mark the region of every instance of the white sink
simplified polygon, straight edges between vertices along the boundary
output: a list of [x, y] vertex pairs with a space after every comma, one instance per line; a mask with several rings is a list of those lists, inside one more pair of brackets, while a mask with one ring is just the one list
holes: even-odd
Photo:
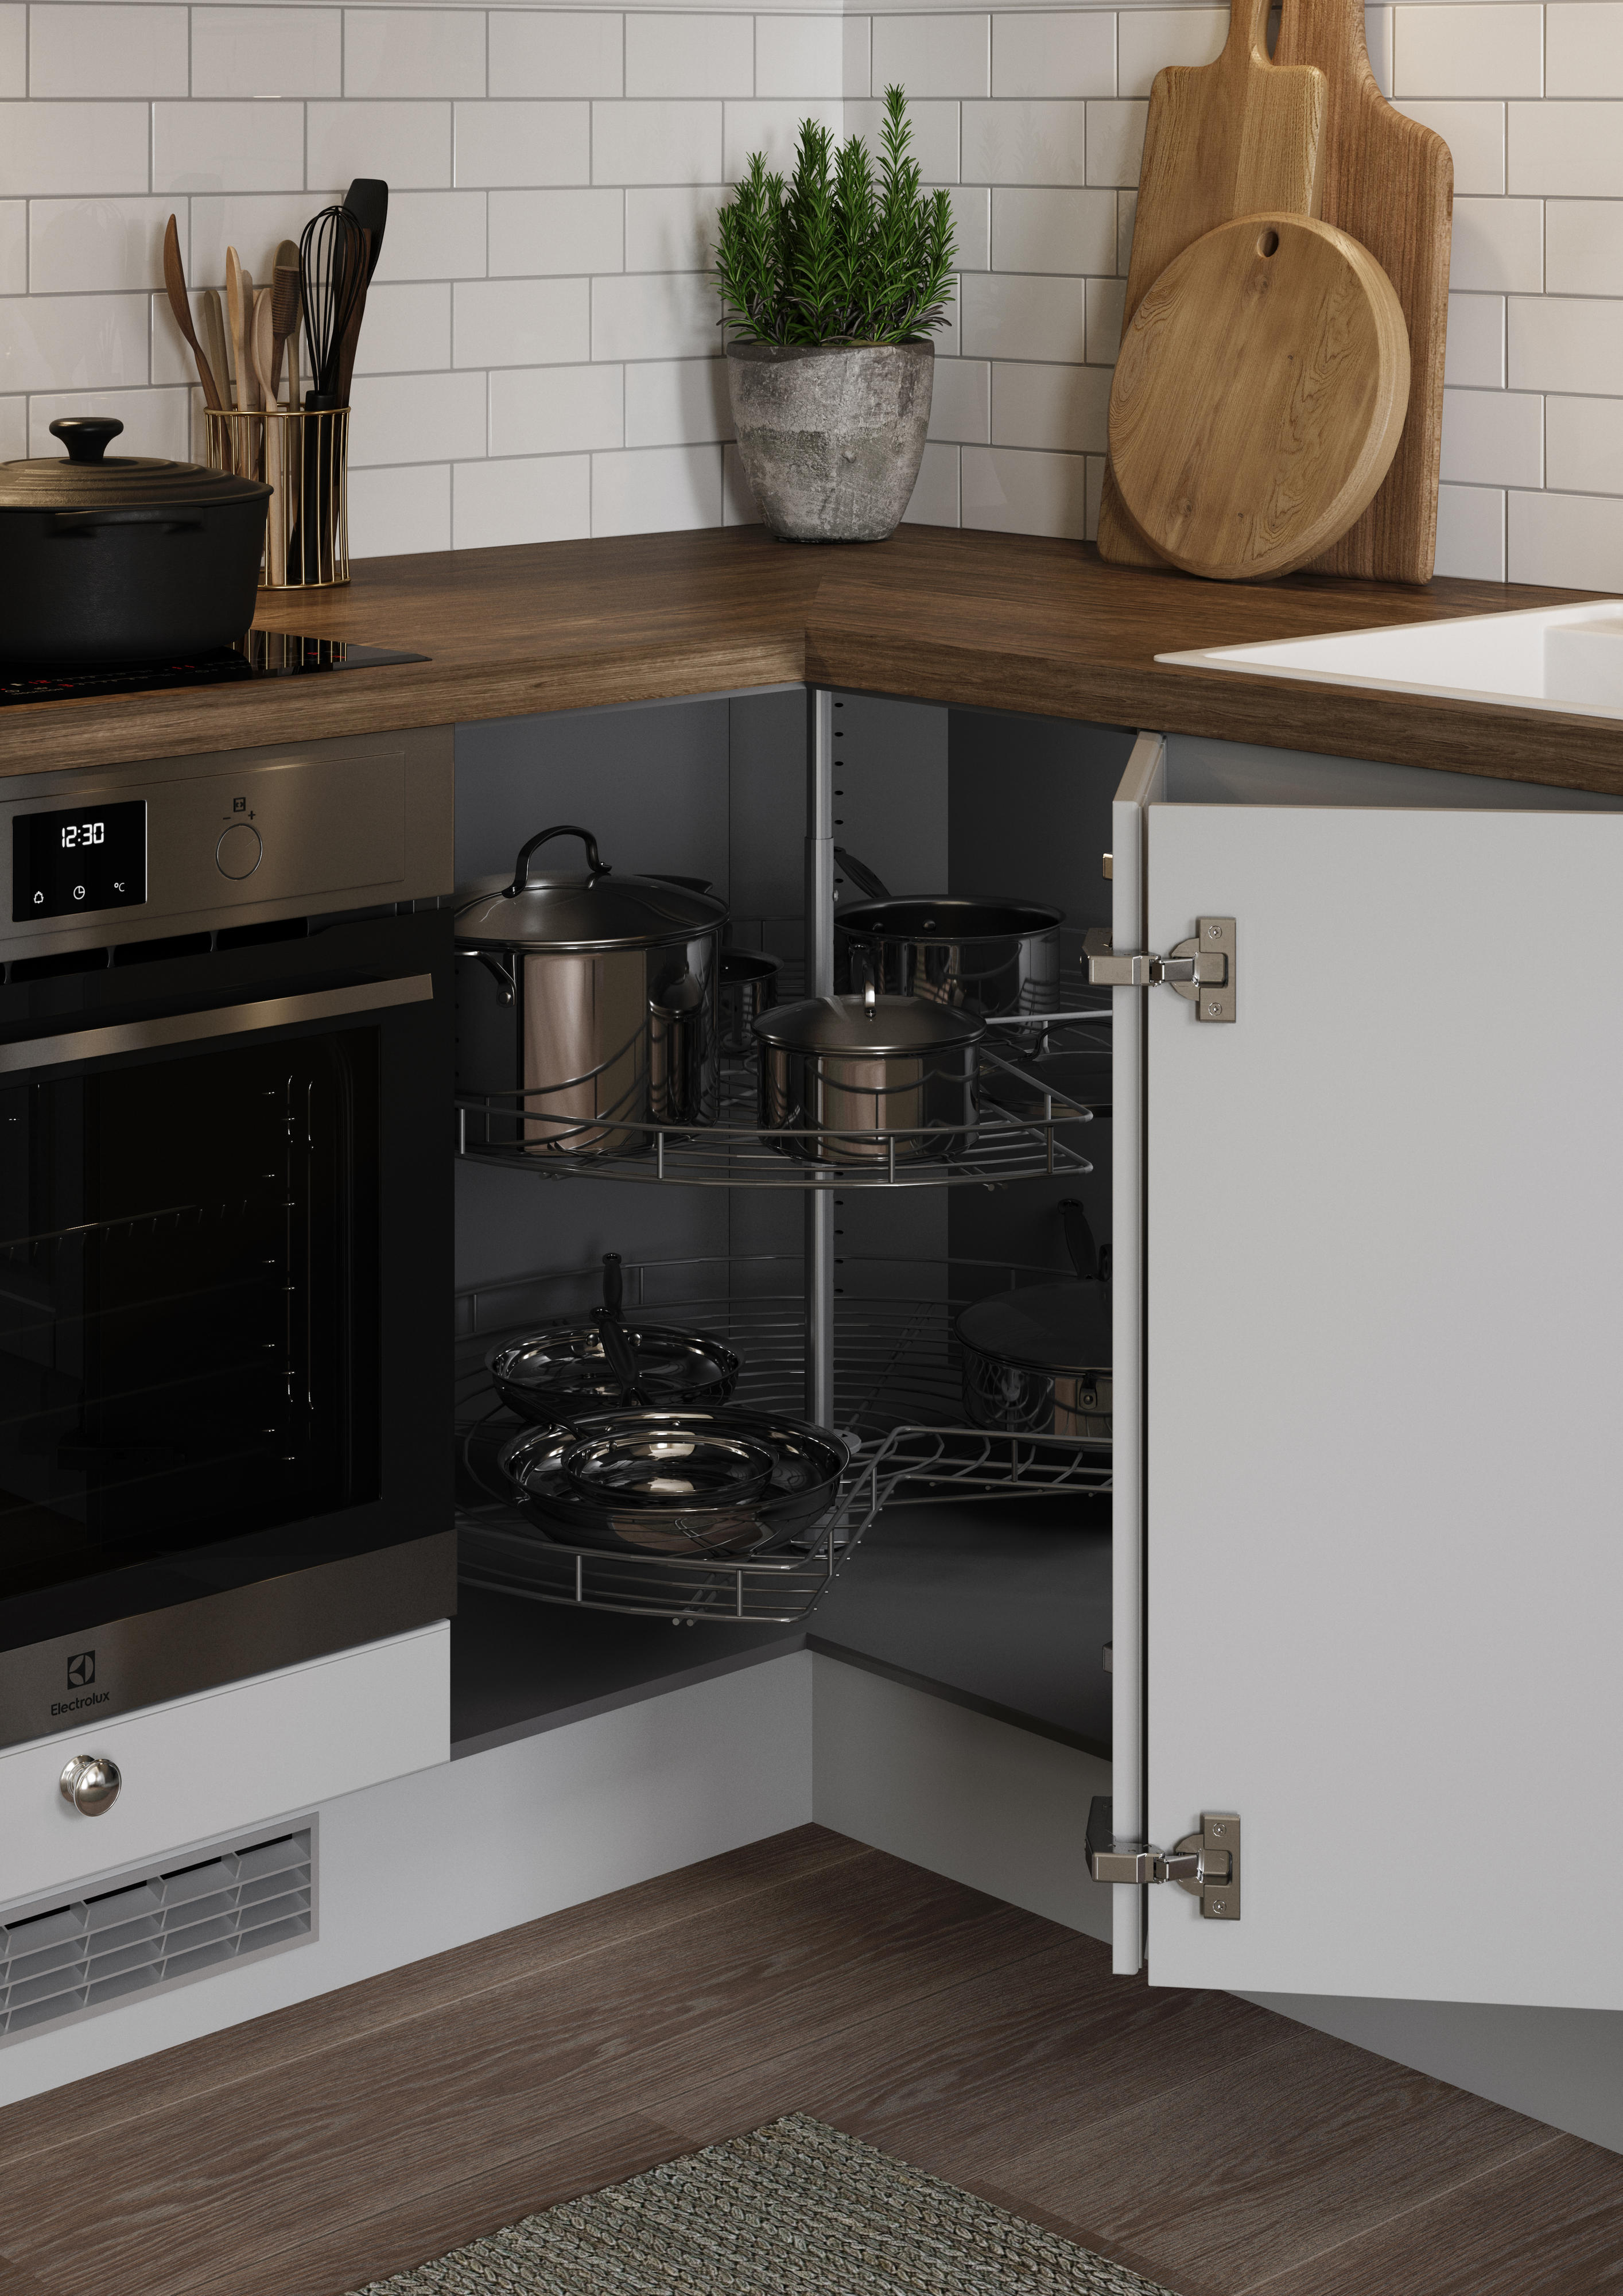
[[1340, 633], [1307, 639], [1167, 653], [1155, 657], [1160, 662], [1623, 719], [1623, 600]]

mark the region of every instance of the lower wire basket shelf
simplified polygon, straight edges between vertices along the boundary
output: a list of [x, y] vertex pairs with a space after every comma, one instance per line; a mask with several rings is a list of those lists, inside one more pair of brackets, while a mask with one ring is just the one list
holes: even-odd
[[[644, 1556], [572, 1547], [548, 1538], [513, 1495], [499, 1466], [499, 1452], [520, 1423], [493, 1398], [480, 1365], [470, 1367], [458, 1414], [458, 1521], [461, 1574], [470, 1584], [545, 1602], [634, 1615], [719, 1623], [792, 1624], [810, 1613], [884, 1508], [963, 1500], [1100, 1497], [1111, 1490], [1111, 1447], [1103, 1443], [963, 1426], [954, 1324], [959, 1303], [944, 1300], [840, 1300], [836, 1313], [836, 1420], [854, 1455], [832, 1507], [801, 1545], [754, 1557]], [[799, 1412], [803, 1370], [803, 1307], [799, 1298], [696, 1301], [660, 1316], [737, 1341], [747, 1362], [735, 1398], [743, 1407]]]

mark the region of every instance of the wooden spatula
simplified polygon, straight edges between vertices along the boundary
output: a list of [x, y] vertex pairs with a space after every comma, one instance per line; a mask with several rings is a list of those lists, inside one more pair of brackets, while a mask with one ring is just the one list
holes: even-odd
[[226, 248], [226, 311], [232, 342], [235, 376], [236, 406], [239, 412], [251, 411], [255, 398], [250, 344], [252, 299], [251, 276], [244, 271], [235, 248]]
[[298, 351], [297, 342], [300, 312], [299, 253], [297, 243], [286, 239], [276, 249], [273, 271], [272, 308], [273, 347], [271, 374], [273, 398], [280, 388], [284, 349], [289, 362], [289, 408], [299, 408]]
[[225, 404], [220, 386], [198, 337], [193, 318], [179, 247], [176, 217], [170, 215], [164, 239], [163, 259], [167, 296], [177, 325], [192, 351], [207, 406], [220, 409]]
[[[1218, 225], [1261, 210], [1310, 216], [1317, 211], [1321, 139], [1327, 100], [1325, 73], [1308, 62], [1286, 69], [1268, 61], [1265, 44], [1269, 0], [1232, 0], [1229, 35], [1221, 56], [1205, 67], [1166, 67], [1156, 77], [1150, 99], [1124, 315], [1123, 339], [1145, 291], [1183, 250]], [[1115, 562], [1152, 565], [1161, 562], [1131, 527], [1108, 467], [1098, 536], [1101, 554]]]
[[1423, 584], [1434, 568], [1453, 189], [1453, 159], [1440, 134], [1394, 111], [1375, 85], [1366, 50], [1363, 0], [1284, 0], [1276, 55], [1282, 66], [1317, 65], [1329, 78], [1329, 102], [1323, 142], [1320, 215], [1368, 248], [1390, 278], [1407, 324], [1412, 369], [1409, 413], [1387, 479], [1362, 518], [1316, 564], [1325, 572]]
[[[283, 424], [272, 412], [264, 424], [264, 480], [274, 491], [268, 509], [264, 572], [266, 581], [279, 587], [285, 580], [285, 562], [283, 545]], [[273, 290], [259, 289], [254, 303], [252, 345], [253, 364], [264, 406], [268, 410], [275, 410], [276, 396], [272, 373], [274, 353]]]

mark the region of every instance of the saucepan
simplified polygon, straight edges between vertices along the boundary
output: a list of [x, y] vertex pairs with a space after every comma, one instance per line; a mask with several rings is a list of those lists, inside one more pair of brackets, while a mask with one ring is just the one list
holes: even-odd
[[1081, 1204], [1070, 1199], [1061, 1206], [1076, 1278], [992, 1293], [962, 1311], [955, 1325], [962, 1353], [962, 1388], [964, 1408], [971, 1424], [1012, 1433], [1051, 1434], [1107, 1443], [1112, 1433], [1111, 1307], [1107, 1254], [1097, 1247]]
[[984, 1023], [939, 1004], [908, 996], [876, 994], [871, 985], [863, 995], [814, 998], [767, 1011], [753, 1023], [758, 1051], [758, 1125], [783, 1152], [805, 1160], [824, 1162], [908, 1161], [945, 1153], [971, 1141], [978, 1098], [974, 1047], [985, 1034]]
[[838, 989], [860, 996], [870, 986], [881, 994], [914, 995], [988, 1019], [1059, 1010], [1062, 910], [1014, 898], [944, 896], [895, 898], [874, 872], [844, 849], [835, 848], [838, 866], [871, 898], [838, 908], [835, 919], [835, 978]]

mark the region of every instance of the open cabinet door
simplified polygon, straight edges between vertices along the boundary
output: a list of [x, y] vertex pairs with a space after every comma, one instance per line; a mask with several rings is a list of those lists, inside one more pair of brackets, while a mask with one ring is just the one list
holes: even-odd
[[[1122, 800], [1136, 809], [1143, 840], [1142, 939], [1119, 906], [1114, 945], [1168, 952], [1204, 918], [1235, 919], [1234, 1021], [1209, 1023], [1167, 986], [1116, 994], [1143, 1014], [1144, 1833], [1165, 1849], [1198, 1831], [1204, 1812], [1237, 1814], [1242, 1838], [1240, 1918], [1212, 1918], [1176, 1883], [1144, 1890], [1151, 1981], [1249, 1990], [1623, 2008], [1623, 815], [1156, 802], [1155, 745], [1142, 745]], [[1117, 1710], [1131, 1775], [1134, 1686]]]

